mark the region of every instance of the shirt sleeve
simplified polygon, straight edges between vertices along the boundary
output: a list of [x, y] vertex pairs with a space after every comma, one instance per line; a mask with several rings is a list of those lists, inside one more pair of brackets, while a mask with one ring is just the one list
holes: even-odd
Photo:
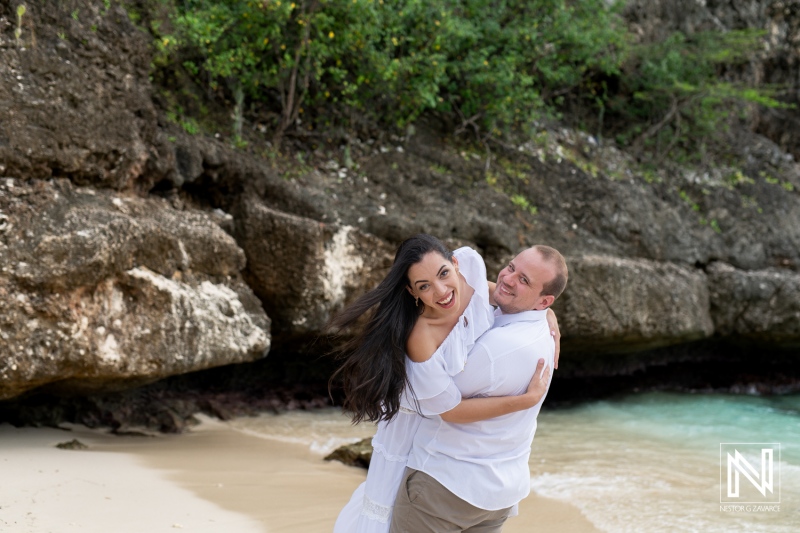
[[475, 344], [469, 354], [468, 362], [463, 372], [454, 377], [454, 383], [461, 392], [462, 396], [466, 398], [497, 395], [490, 390], [489, 385], [493, 383], [495, 378], [495, 368], [489, 352], [489, 349], [482, 340]]
[[489, 301], [487, 270], [483, 259], [477, 251], [469, 247], [462, 247], [454, 251], [454, 256], [458, 259], [460, 270], [470, 286], [472, 286], [485, 302]]
[[445, 390], [434, 397], [418, 400], [419, 411], [425, 416], [439, 415], [448, 411], [454, 408], [460, 403], [462, 398], [459, 390], [454, 382], [450, 380]]

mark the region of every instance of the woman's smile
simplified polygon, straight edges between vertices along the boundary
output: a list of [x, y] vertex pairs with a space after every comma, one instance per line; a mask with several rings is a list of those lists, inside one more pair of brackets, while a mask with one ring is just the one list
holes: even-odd
[[454, 299], [455, 291], [451, 290], [446, 297], [436, 302], [440, 307], [447, 309], [451, 308], [455, 303], [455, 297]]

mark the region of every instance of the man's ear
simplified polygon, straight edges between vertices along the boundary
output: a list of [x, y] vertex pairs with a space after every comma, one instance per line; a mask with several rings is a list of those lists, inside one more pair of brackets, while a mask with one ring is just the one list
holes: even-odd
[[555, 299], [556, 298], [552, 295], [546, 295], [548, 296], [543, 296], [540, 301], [540, 304], [538, 308], [543, 310], [548, 308], [554, 303]]

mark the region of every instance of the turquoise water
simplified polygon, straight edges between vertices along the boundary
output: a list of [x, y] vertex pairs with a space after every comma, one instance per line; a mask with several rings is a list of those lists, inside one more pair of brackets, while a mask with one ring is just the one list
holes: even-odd
[[[572, 502], [600, 529], [607, 531], [683, 531], [714, 532], [718, 531], [793, 532], [800, 530], [800, 395], [768, 398], [742, 396], [647, 393], [565, 409], [552, 410], [541, 413], [530, 464], [532, 489], [541, 495]], [[775, 469], [781, 476], [770, 499], [776, 499], [775, 492], [780, 491], [780, 511], [722, 510], [720, 484], [728, 472], [720, 467], [720, 443], [780, 443], [780, 462], [775, 455]], [[751, 464], [761, 464], [750, 455]]]
[[[532, 490], [540, 495], [568, 502], [576, 506], [599, 530], [611, 532], [741, 532], [787, 533], [800, 531], [800, 395], [767, 398], [746, 396], [645, 393], [612, 400], [592, 402], [571, 408], [547, 409], [547, 403], [540, 416], [530, 462]], [[781, 477], [774, 490], [780, 492], [780, 511], [724, 511], [721, 507], [720, 443], [780, 443], [780, 462], [775, 455], [775, 470]], [[375, 429], [368, 425], [353, 426], [336, 409], [241, 419], [233, 422], [239, 429], [254, 435], [293, 442], [321, 455], [346, 442], [372, 434]], [[747, 460], [760, 465], [755, 456]]]

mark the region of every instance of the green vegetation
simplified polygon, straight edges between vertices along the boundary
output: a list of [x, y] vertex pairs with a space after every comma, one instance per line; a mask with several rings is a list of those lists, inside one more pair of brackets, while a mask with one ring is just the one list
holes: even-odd
[[756, 182], [753, 179], [748, 177], [743, 174], [741, 170], [737, 169], [731, 174], [726, 177], [724, 181], [727, 187], [732, 190], [740, 185], [745, 184], [752, 184]]
[[20, 39], [22, 31], [22, 19], [26, 11], [26, 6], [23, 4], [18, 5], [16, 10], [17, 18], [17, 26], [14, 32], [15, 37], [18, 47], [21, 43]]
[[693, 154], [702, 154], [709, 143], [713, 143], [726, 128], [731, 118], [736, 116], [737, 105], [762, 105], [772, 107], [784, 107], [775, 97], [776, 88], [764, 87], [756, 88], [726, 81], [722, 74], [726, 70], [747, 62], [762, 46], [763, 32], [751, 30], [740, 30], [727, 32], [703, 32], [688, 36], [677, 32], [664, 41], [633, 48], [619, 78], [621, 85], [619, 93], [608, 99], [609, 113], [615, 113], [620, 122], [634, 124], [618, 133], [617, 141], [651, 154], [656, 165], [668, 155], [682, 157]]
[[792, 192], [795, 188], [793, 184], [789, 181], [785, 181], [781, 182], [779, 179], [772, 176], [763, 171], [760, 171], [759, 174], [760, 177], [764, 178], [765, 182], [772, 185], [779, 185], [788, 192]]
[[532, 121], [543, 116], [557, 116], [566, 104], [581, 106], [600, 135], [606, 132], [623, 144], [635, 147], [655, 164], [665, 157], [697, 153], [713, 140], [743, 105], [780, 106], [770, 90], [727, 82], [719, 74], [748, 60], [760, 47], [762, 36], [754, 32], [701, 33], [690, 36], [677, 33], [662, 43], [637, 44], [619, 16], [619, 4], [598, 0], [197, 0], [149, 0], [157, 4], [160, 19], [149, 21], [156, 48], [155, 67], [169, 72], [180, 69], [211, 96], [232, 106], [234, 139], [240, 139], [245, 115], [252, 114], [269, 123], [276, 147], [287, 133], [306, 135], [321, 128], [329, 131], [371, 122], [403, 128], [425, 113], [435, 113], [453, 125], [454, 132], [474, 134], [481, 143], [517, 131], [532, 135]]
[[525, 186], [529, 184], [529, 177], [530, 167], [523, 162], [516, 162], [500, 157], [497, 162], [502, 172], [491, 168], [486, 171], [484, 179], [486, 183], [491, 189], [508, 197], [512, 204], [522, 211], [534, 216], [538, 214], [538, 207], [532, 203], [527, 195]]
[[692, 199], [690, 195], [684, 190], [679, 190], [679, 195], [682, 200], [690, 206], [693, 211], [698, 212], [701, 210], [700, 205]]
[[191, 135], [197, 135], [201, 130], [200, 126], [194, 118], [185, 116], [183, 110], [180, 106], [177, 106], [175, 110], [169, 111], [167, 113], [167, 119], [173, 123], [179, 125], [187, 133]]
[[536, 215], [538, 212], [538, 208], [535, 206], [530, 204], [529, 200], [524, 196], [519, 194], [515, 194], [510, 197], [511, 202], [515, 205], [526, 211], [532, 215]]

